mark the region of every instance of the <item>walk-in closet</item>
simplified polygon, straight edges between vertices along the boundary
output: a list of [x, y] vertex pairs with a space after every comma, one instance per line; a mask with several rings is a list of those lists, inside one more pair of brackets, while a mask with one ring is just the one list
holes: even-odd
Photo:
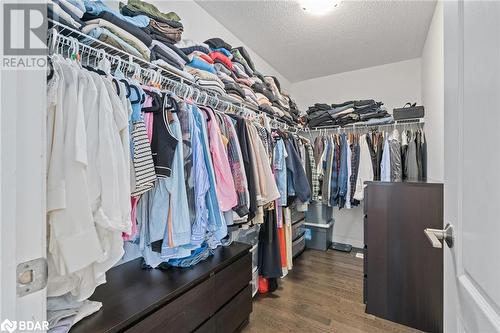
[[279, 0], [249, 1], [37, 0], [2, 2], [3, 32], [1, 91], [1, 125], [0, 331], [66, 333], [164, 332], [243, 333], [289, 332], [293, 333], [430, 332], [500, 332], [500, 266], [495, 254], [500, 253], [498, 216], [500, 155], [495, 148], [500, 139], [497, 101], [500, 84], [500, 2], [466, 1]]

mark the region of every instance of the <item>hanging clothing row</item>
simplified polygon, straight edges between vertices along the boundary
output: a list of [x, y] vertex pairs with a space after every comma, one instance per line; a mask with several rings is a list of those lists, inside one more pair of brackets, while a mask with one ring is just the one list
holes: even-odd
[[106, 282], [105, 273], [122, 259], [144, 257], [144, 268], [189, 267], [207, 258], [219, 245], [228, 245], [227, 226], [235, 224], [263, 224], [260, 235], [259, 260], [260, 276], [276, 280], [282, 273], [282, 255], [278, 227], [283, 228], [283, 206], [297, 200], [305, 206], [310, 201], [312, 190], [305, 171], [311, 174], [315, 164], [310, 143], [294, 134], [272, 129], [266, 116], [255, 117], [227, 114], [183, 99], [163, 90], [140, 75], [126, 77], [118, 65], [112, 73], [110, 62], [104, 56], [95, 67], [82, 65], [73, 53], [70, 61], [57, 54], [51, 58], [53, 71], [48, 84], [47, 153], [47, 165], [49, 248], [48, 315], [50, 328], [56, 327], [63, 318], [71, 318], [72, 324], [99, 309], [102, 304], [88, 300], [97, 286]]
[[423, 129], [409, 130], [404, 129], [401, 133], [395, 126], [391, 132], [374, 130], [364, 134], [354, 132], [350, 133], [320, 134], [314, 139], [314, 158], [317, 162], [316, 169], [318, 177], [320, 202], [331, 207], [336, 206], [349, 209], [358, 205], [364, 196], [364, 181], [385, 181], [389, 182], [408, 181], [425, 181], [427, 177], [427, 143]]

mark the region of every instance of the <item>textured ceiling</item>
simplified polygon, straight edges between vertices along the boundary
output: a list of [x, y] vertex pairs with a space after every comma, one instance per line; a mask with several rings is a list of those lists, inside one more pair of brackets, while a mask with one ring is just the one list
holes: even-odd
[[420, 57], [435, 6], [435, 1], [342, 1], [336, 9], [324, 16], [315, 16], [305, 13], [296, 1], [217, 1], [199, 0], [197, 3], [263, 58], [285, 77], [293, 82], [414, 58]]

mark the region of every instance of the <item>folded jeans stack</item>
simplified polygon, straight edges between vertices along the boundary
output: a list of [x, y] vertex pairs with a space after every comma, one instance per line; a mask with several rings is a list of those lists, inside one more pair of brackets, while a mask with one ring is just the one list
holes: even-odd
[[340, 126], [368, 121], [380, 124], [393, 122], [392, 116], [388, 114], [382, 102], [376, 102], [373, 100], [360, 100], [358, 101], [349, 101], [339, 104], [328, 105], [328, 104], [317, 103], [308, 108], [307, 115], [308, 123], [311, 128], [319, 125]]

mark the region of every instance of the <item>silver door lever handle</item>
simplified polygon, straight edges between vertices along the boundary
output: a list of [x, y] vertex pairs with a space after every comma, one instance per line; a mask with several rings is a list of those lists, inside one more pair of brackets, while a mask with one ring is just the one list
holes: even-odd
[[448, 247], [452, 248], [453, 246], [454, 239], [453, 234], [453, 226], [449, 224], [447, 224], [444, 230], [437, 229], [433, 229], [429, 228], [424, 229], [424, 232], [434, 248], [442, 248], [442, 244], [440, 240], [444, 239]]

